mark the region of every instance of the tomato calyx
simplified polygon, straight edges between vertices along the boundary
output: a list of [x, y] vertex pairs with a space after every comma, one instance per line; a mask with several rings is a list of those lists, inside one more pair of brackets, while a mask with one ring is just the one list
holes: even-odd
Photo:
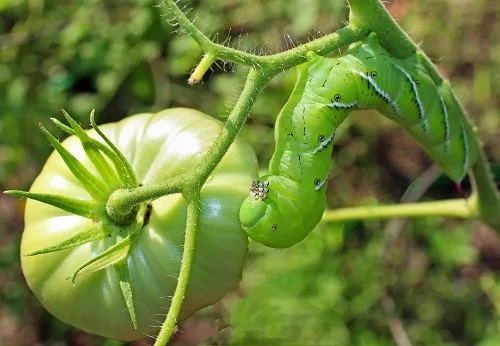
[[114, 207], [114, 213], [109, 213], [106, 207], [114, 192], [120, 190], [130, 190], [139, 186], [134, 172], [130, 164], [119, 150], [95, 124], [93, 110], [90, 116], [91, 125], [97, 134], [100, 140], [91, 137], [68, 113], [63, 110], [63, 114], [70, 126], [65, 125], [55, 119], [51, 120], [62, 130], [78, 138], [85, 154], [94, 167], [87, 167], [65, 147], [47, 130], [40, 124], [40, 128], [82, 187], [87, 191], [89, 198], [84, 200], [61, 195], [10, 190], [5, 193], [34, 200], [51, 205], [72, 214], [87, 218], [93, 221], [90, 227], [80, 230], [72, 236], [53, 245], [25, 254], [27, 256], [34, 256], [72, 248], [105, 238], [111, 238], [113, 244], [101, 253], [91, 258], [79, 266], [69, 278], [75, 286], [76, 277], [93, 273], [113, 265], [119, 277], [121, 292], [126, 304], [133, 325], [137, 330], [137, 324], [127, 259], [129, 250], [148, 219], [151, 212], [151, 206], [144, 202], [135, 205], [127, 210], [120, 210]]

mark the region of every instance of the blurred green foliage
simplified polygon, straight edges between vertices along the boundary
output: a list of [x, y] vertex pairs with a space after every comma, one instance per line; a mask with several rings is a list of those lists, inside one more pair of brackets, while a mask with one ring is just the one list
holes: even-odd
[[[376, 221], [319, 226], [304, 242], [287, 250], [271, 250], [253, 243], [239, 293], [227, 296], [223, 306], [198, 314], [231, 322], [232, 327], [211, 336], [207, 343], [313, 345], [392, 345], [405, 334], [417, 345], [500, 345], [500, 280], [495, 271], [500, 269], [500, 239], [476, 223], [424, 218], [410, 221], [388, 247], [387, 223]], [[27, 189], [52, 150], [37, 127], [38, 122], [49, 125], [49, 117], [61, 118], [59, 111], [62, 107], [86, 126], [89, 112], [95, 108], [99, 123], [116, 121], [130, 114], [176, 106], [194, 107], [223, 120], [237, 97], [246, 76], [243, 67], [218, 64], [199, 85], [189, 87], [186, 81], [202, 52], [190, 38], [175, 33], [157, 0], [118, 1], [0, 0], [0, 188], [5, 189]], [[490, 159], [500, 163], [500, 1], [395, 0], [386, 5], [407, 32], [433, 58], [452, 85], [475, 122]], [[419, 147], [394, 124], [372, 111], [352, 115], [340, 129], [335, 145], [328, 199], [330, 208], [364, 203], [396, 201], [406, 188], [431, 163]], [[187, 3], [200, 28], [216, 40], [259, 53], [277, 52], [339, 28], [347, 19], [348, 9], [344, 0], [283, 1], [199, 0]], [[117, 345], [111, 341], [93, 337], [59, 322], [46, 313], [27, 289], [20, 270], [18, 249], [22, 225], [22, 202], [0, 194], [0, 345], [79, 344]], [[273, 150], [273, 122], [293, 87], [296, 72], [287, 71], [273, 80], [257, 103], [242, 134], [253, 144], [265, 169]], [[453, 186], [445, 183], [431, 191], [425, 198], [457, 197]], [[187, 323], [183, 334], [198, 334]]]

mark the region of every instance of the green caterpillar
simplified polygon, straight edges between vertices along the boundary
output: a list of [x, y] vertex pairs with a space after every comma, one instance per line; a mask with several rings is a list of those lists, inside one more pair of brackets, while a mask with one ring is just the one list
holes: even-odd
[[326, 58], [309, 52], [307, 62], [299, 67], [299, 74], [293, 93], [278, 116], [275, 129], [276, 148], [269, 167], [269, 174], [252, 184], [250, 195], [241, 206], [240, 219], [243, 228], [252, 239], [265, 245], [278, 248], [289, 247], [301, 241], [320, 222], [325, 206], [325, 190], [330, 168], [330, 160], [335, 130], [351, 111], [359, 109], [375, 109], [405, 128], [454, 181], [460, 182], [476, 159], [478, 150], [471, 138], [473, 130], [446, 82], [436, 85], [421, 62], [421, 56], [417, 53], [406, 59], [395, 59], [378, 42], [376, 35], [372, 33], [365, 42], [356, 44], [340, 57]]

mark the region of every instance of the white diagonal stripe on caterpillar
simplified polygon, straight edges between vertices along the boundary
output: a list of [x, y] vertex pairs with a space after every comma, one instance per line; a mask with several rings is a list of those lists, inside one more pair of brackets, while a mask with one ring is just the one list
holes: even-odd
[[340, 108], [347, 109], [355, 107], [358, 105], [358, 101], [355, 101], [351, 103], [344, 103], [335, 101], [335, 102], [328, 104], [325, 105], [331, 108]]
[[317, 153], [319, 151], [328, 146], [328, 145], [333, 139], [336, 131], [334, 130], [330, 136], [324, 141], [319, 143], [321, 144], [313, 151], [313, 154]]
[[429, 125], [427, 117], [425, 113], [425, 109], [424, 108], [418, 92], [418, 89], [417, 84], [406, 70], [400, 66], [396, 64], [395, 65], [400, 71], [404, 73], [408, 80], [410, 81], [417, 105], [419, 109], [419, 115], [421, 120], [423, 121], [425, 133], [429, 135]]
[[352, 68], [351, 72], [358, 75], [365, 80], [369, 82], [372, 87], [376, 90], [378, 94], [392, 106], [396, 115], [400, 117], [401, 116], [401, 112], [397, 103], [396, 100], [392, 100], [392, 99], [388, 93], [381, 88], [371, 76], [366, 76], [363, 72], [353, 69]]

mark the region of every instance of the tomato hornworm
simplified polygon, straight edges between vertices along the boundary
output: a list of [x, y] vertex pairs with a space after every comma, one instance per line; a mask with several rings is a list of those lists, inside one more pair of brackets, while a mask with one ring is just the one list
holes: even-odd
[[365, 41], [355, 44], [343, 55], [333, 58], [326, 58], [309, 51], [307, 62], [299, 66], [298, 78], [293, 92], [278, 116], [275, 127], [276, 148], [269, 166], [269, 174], [252, 183], [250, 194], [240, 208], [240, 220], [244, 229], [252, 239], [267, 246], [281, 248], [291, 246], [301, 241], [320, 222], [325, 206], [326, 183], [330, 170], [330, 159], [335, 131], [351, 111], [362, 109], [374, 109], [403, 126], [411, 136], [419, 142], [433, 160], [439, 164], [445, 173], [457, 183], [461, 181], [478, 156], [478, 149], [471, 138], [474, 131], [446, 81], [436, 84], [429, 75], [418, 52], [405, 59], [395, 59], [381, 46], [373, 32]]

